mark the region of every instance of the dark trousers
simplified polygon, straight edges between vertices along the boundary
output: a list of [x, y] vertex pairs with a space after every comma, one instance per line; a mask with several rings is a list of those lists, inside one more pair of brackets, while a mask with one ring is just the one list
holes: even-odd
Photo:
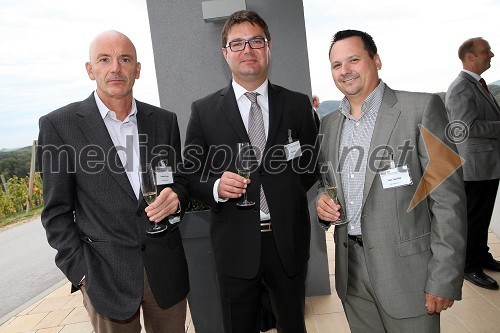
[[261, 248], [261, 262], [259, 271], [256, 277], [252, 279], [242, 279], [218, 274], [219, 287], [225, 333], [259, 333], [259, 319], [261, 283], [265, 284], [269, 290], [274, 312], [277, 320], [277, 328], [282, 333], [306, 333], [304, 317], [305, 297], [305, 282], [306, 264], [300, 273], [292, 277], [287, 275], [282, 265], [272, 232], [262, 233]]
[[492, 258], [487, 245], [488, 235], [488, 231], [496, 197], [499, 183], [498, 179], [493, 180], [477, 181], [465, 181], [465, 189], [467, 200], [467, 213], [468, 227], [467, 244], [465, 272], [473, 272], [482, 271], [484, 263]]

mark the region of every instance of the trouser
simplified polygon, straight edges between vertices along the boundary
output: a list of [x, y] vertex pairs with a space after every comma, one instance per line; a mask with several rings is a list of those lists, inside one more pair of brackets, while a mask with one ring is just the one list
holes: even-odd
[[426, 315], [416, 317], [399, 319], [391, 317], [384, 311], [374, 292], [367, 270], [363, 247], [349, 239], [348, 242], [348, 280], [347, 293], [344, 307], [350, 328], [352, 333], [418, 333], [434, 333], [440, 331], [440, 315]]
[[259, 332], [258, 320], [261, 286], [262, 280], [269, 290], [271, 301], [276, 318], [278, 331], [284, 333], [306, 333], [304, 316], [305, 298], [305, 278], [306, 266], [295, 276], [289, 277], [284, 270], [275, 242], [273, 232], [264, 232], [261, 238], [261, 262], [259, 271], [256, 277], [252, 279], [242, 279], [218, 274], [219, 289], [220, 293], [224, 328], [224, 333], [254, 333]]
[[[167, 309], [163, 309], [159, 307], [155, 300], [145, 272], [144, 277], [144, 290], [141, 305], [143, 312], [145, 330], [149, 333], [185, 333], [186, 308], [187, 303], [185, 299]], [[126, 320], [115, 320], [97, 313], [92, 304], [86, 292], [85, 287], [82, 287], [83, 298], [83, 302], [91, 320], [92, 325], [96, 333], [141, 333], [140, 314], [139, 308], [136, 313], [130, 318]]]
[[468, 273], [482, 271], [485, 262], [492, 259], [487, 243], [488, 239], [488, 231], [497, 193], [499, 182], [498, 178], [493, 180], [477, 181], [464, 181], [467, 203], [467, 221], [468, 227], [465, 272]]

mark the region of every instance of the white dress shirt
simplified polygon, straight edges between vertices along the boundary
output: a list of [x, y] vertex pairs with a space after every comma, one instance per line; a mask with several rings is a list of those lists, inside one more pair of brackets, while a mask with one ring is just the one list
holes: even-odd
[[[233, 80], [232, 85], [241, 117], [248, 134], [249, 113], [250, 115], [251, 101], [244, 95], [249, 91], [244, 88]], [[264, 125], [266, 137], [267, 138], [269, 130], [269, 111], [268, 88], [268, 80], [265, 80], [265, 82], [253, 92], [258, 92], [257, 101], [262, 111]], [[214, 184], [213, 195], [216, 202], [225, 202], [227, 199], [218, 198], [218, 187], [220, 180], [219, 178]], [[262, 211], [260, 211], [260, 220], [270, 220], [270, 214], [266, 214]]]
[[125, 170], [130, 183], [137, 198], [139, 198], [140, 188], [139, 171], [140, 162], [138, 133], [137, 120], [137, 108], [135, 99], [132, 99], [132, 104], [130, 114], [122, 121], [118, 120], [114, 111], [108, 109], [99, 97], [96, 91], [94, 92], [95, 100], [106, 127], [119, 156], [121, 162]]

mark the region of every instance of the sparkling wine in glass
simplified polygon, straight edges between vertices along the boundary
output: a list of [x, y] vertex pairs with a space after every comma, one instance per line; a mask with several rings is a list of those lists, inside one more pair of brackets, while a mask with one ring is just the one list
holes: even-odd
[[150, 205], [157, 197], [157, 193], [155, 192], [149, 192], [147, 193], [143, 193], [144, 200]]
[[[340, 182], [341, 180], [339, 172], [335, 170], [332, 163], [330, 161], [320, 164], [320, 171], [324, 187], [326, 190], [327, 194], [330, 198], [335, 204], [340, 205], [340, 202], [338, 198], [338, 186], [342, 185]], [[339, 219], [330, 223], [333, 225], [341, 225], [347, 223], [348, 221], [345, 210], [342, 206], [340, 210], [340, 215]], [[347, 189], [343, 188], [345, 194]]]
[[[247, 141], [243, 143], [237, 143], [237, 152], [235, 164], [236, 164], [236, 169], [239, 175], [245, 178], [245, 179], [249, 179], [250, 177], [252, 162], [251, 153], [250, 155], [251, 149], [250, 145]], [[237, 203], [237, 206], [246, 207], [255, 205], [255, 202], [247, 200], [247, 194], [246, 190], [243, 197], [243, 201]]]
[[[150, 205], [155, 200], [157, 196], [157, 192], [155, 175], [152, 168], [149, 163], [141, 166], [139, 174], [140, 176], [141, 190], [144, 200]], [[164, 225], [161, 225], [156, 222], [155, 221], [153, 226], [145, 231], [149, 234], [156, 234], [164, 231], [168, 228]]]

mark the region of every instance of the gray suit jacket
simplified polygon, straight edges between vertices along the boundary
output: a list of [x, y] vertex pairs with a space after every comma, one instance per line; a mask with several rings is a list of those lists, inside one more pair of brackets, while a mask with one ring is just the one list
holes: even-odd
[[468, 134], [468, 138], [462, 143], [457, 143], [457, 148], [460, 155], [465, 159], [465, 163], [463, 167], [464, 173], [464, 180], [469, 181], [477, 181], [495, 179], [500, 179], [500, 109], [498, 104], [494, 98], [488, 94], [478, 81], [470, 75], [462, 71], [449, 87], [446, 96], [446, 106], [450, 121], [460, 121], [467, 126]]
[[[444, 105], [438, 96], [429, 94], [394, 91], [386, 87], [374, 130], [369, 153], [373, 158], [372, 168], [368, 167], [366, 172], [361, 223], [367, 269], [376, 295], [387, 314], [395, 318], [406, 318], [425, 314], [425, 292], [448, 299], [460, 299], [465, 258], [466, 224], [465, 197], [460, 169], [450, 176], [411, 211], [407, 211], [419, 183], [429, 162], [429, 156], [419, 129], [420, 124], [445, 143], [444, 131], [447, 121]], [[338, 110], [322, 119], [320, 131], [323, 136], [320, 159], [326, 161], [332, 161], [335, 166], [339, 164], [339, 146], [341, 129], [345, 118]], [[337, 292], [341, 300], [345, 301], [348, 278], [347, 225], [336, 227], [334, 235], [336, 263], [335, 275]], [[394, 159], [397, 165], [409, 165], [413, 185], [383, 190], [379, 171], [388, 167], [390, 150], [394, 153]], [[413, 147], [402, 162], [401, 147], [406, 141]], [[344, 192], [340, 185], [339, 194], [341, 206], [345, 207]]]
[[[143, 282], [145, 269], [156, 301], [164, 309], [184, 299], [189, 289], [187, 267], [179, 230], [176, 226], [155, 237], [147, 236], [146, 231], [150, 224], [144, 212], [146, 204], [141, 195], [138, 200], [135, 195], [95, 102], [94, 94], [85, 100], [68, 105], [50, 113], [40, 119], [39, 147], [39, 161], [43, 174], [44, 209], [42, 215], [42, 222], [45, 227], [49, 244], [57, 250], [56, 263], [75, 287], [85, 275], [87, 293], [98, 313], [118, 320], [129, 319], [139, 308], [143, 293]], [[140, 139], [140, 163], [155, 162], [155, 156], [168, 154], [169, 165], [180, 163], [180, 138], [175, 114], [159, 108], [137, 101], [137, 120]], [[179, 197], [182, 207], [187, 207], [186, 180], [179, 174], [175, 174], [175, 183], [172, 187]]]

